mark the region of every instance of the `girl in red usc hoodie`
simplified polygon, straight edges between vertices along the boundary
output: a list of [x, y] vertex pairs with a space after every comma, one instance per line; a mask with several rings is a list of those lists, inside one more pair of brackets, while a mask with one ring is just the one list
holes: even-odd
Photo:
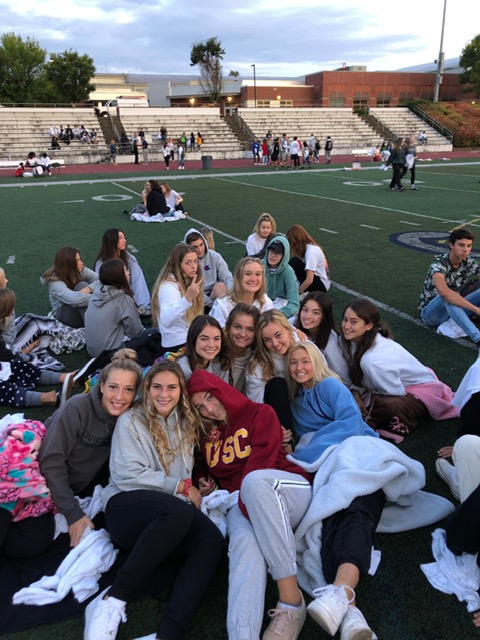
[[308, 508], [311, 498], [310, 474], [287, 460], [282, 445], [283, 433], [277, 416], [270, 406], [253, 402], [218, 377], [204, 370], [195, 370], [188, 383], [188, 390], [191, 401], [201, 415], [205, 434], [201, 444], [204, 462], [208, 474], [198, 480], [201, 494], [206, 496], [215, 488], [212, 479], [229, 492], [240, 490], [238, 503], [227, 514], [230, 566], [227, 624], [229, 640], [259, 640], [263, 616], [267, 570], [277, 583], [280, 598], [276, 608], [268, 613], [273, 619], [262, 636], [263, 640], [296, 640], [305, 621], [305, 604], [296, 579], [295, 547], [293, 533]]

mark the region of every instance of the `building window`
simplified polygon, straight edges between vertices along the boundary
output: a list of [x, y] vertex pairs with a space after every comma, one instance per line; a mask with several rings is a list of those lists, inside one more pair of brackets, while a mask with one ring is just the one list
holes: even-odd
[[391, 105], [392, 98], [392, 94], [390, 93], [379, 93], [377, 94], [376, 105], [378, 107], [390, 107]]
[[257, 100], [257, 107], [262, 108], [269, 108], [270, 106], [270, 100]]
[[334, 92], [330, 94], [329, 99], [329, 107], [334, 108], [344, 108], [345, 104], [345, 93], [343, 92]]
[[399, 101], [401, 102], [405, 102], [412, 101], [414, 98], [414, 93], [412, 92], [400, 92], [399, 95]]
[[368, 99], [369, 97], [367, 92], [355, 92], [353, 98], [353, 111], [364, 111], [368, 105]]
[[293, 100], [280, 100], [280, 107], [288, 108], [292, 108], [293, 106]]

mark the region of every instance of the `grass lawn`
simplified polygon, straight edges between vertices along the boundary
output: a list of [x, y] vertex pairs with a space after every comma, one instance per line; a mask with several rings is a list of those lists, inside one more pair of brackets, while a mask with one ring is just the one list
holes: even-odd
[[[44, 314], [49, 311], [47, 289], [39, 284], [39, 276], [51, 265], [56, 249], [65, 243], [79, 248], [87, 266], [91, 266], [100, 247], [102, 234], [109, 226], [123, 229], [151, 287], [169, 252], [191, 226], [211, 226], [215, 231], [216, 247], [232, 268], [244, 252], [244, 242], [261, 212], [271, 212], [281, 233], [292, 224], [302, 224], [323, 247], [329, 262], [333, 285], [330, 291], [337, 320], [352, 297], [369, 296], [382, 306], [382, 317], [392, 326], [396, 339], [433, 370], [445, 382], [455, 388], [478, 354], [469, 340], [451, 341], [419, 325], [416, 309], [425, 274], [434, 254], [449, 249], [446, 240], [451, 229], [465, 224], [475, 233], [480, 227], [480, 161], [417, 163], [417, 191], [410, 191], [407, 179], [405, 192], [395, 194], [387, 188], [391, 175], [369, 164], [360, 171], [345, 171], [334, 165], [303, 171], [275, 171], [268, 169], [170, 173], [157, 174], [152, 164], [145, 175], [59, 175], [43, 180], [0, 179], [1, 214], [0, 265], [6, 269], [10, 287], [17, 293], [17, 315], [27, 311]], [[435, 526], [401, 534], [376, 536], [375, 546], [382, 551], [382, 561], [375, 577], [368, 577], [358, 588], [358, 604], [381, 640], [450, 639], [475, 637], [475, 631], [463, 603], [432, 590], [418, 564], [431, 561], [430, 536]], [[138, 202], [146, 178], [168, 179], [174, 189], [184, 194], [188, 218], [174, 223], [148, 224], [133, 222], [123, 212]], [[399, 447], [425, 464], [428, 490], [450, 497], [446, 486], [435, 474], [436, 449], [455, 440], [456, 421], [437, 423], [428, 420]], [[227, 578], [224, 565], [188, 636], [189, 640], [226, 639], [225, 624]], [[119, 629], [118, 639], [131, 639], [154, 631], [162, 600], [147, 598], [128, 607], [129, 621]], [[74, 620], [4, 636], [16, 640], [82, 637], [82, 621]], [[326, 634], [309, 618], [300, 637], [304, 640], [327, 638]], [[85, 351], [59, 357], [71, 370], [88, 360]], [[44, 421], [50, 409], [28, 409], [25, 414]], [[275, 589], [268, 589], [266, 609], [275, 605]], [[10, 411], [2, 407], [0, 416]]]

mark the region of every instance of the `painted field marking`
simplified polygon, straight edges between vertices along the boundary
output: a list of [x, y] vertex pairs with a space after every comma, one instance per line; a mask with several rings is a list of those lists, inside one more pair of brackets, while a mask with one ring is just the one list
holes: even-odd
[[408, 221], [399, 220], [399, 223], [408, 224], [408, 225], [417, 226], [423, 226], [419, 223]]
[[[212, 179], [254, 188], [270, 190], [278, 192], [291, 194], [296, 196], [309, 197], [323, 200], [372, 209], [377, 209], [382, 211], [386, 211], [398, 214], [403, 214], [430, 220], [435, 220], [441, 222], [445, 222], [444, 218], [422, 214], [394, 208], [353, 201], [316, 194], [308, 194], [290, 190], [267, 186], [247, 183], [236, 180], [226, 179], [217, 175], [212, 177]], [[447, 222], [457, 222], [457, 220], [447, 219]], [[471, 222], [472, 226], [476, 226], [476, 225]]]
[[319, 228], [319, 230], [329, 233], [334, 234], [338, 234], [338, 232], [336, 231], [324, 228]]
[[16, 258], [16, 256], [14, 255], [10, 255], [12, 256], [9, 256], [6, 262], [6, 264], [15, 264]]
[[138, 253], [139, 251], [135, 246], [130, 244], [131, 245], [127, 245], [127, 247], [131, 253]]
[[93, 196], [91, 200], [99, 201], [103, 201], [110, 202], [130, 200], [132, 199], [132, 197], [125, 194], [106, 194], [104, 195]]
[[84, 200], [73, 200], [69, 201], [57, 201], [56, 203], [62, 204], [77, 203], [83, 203], [86, 201]]
[[374, 230], [380, 230], [381, 228], [369, 225], [364, 224], [360, 224], [360, 226], [366, 228]]

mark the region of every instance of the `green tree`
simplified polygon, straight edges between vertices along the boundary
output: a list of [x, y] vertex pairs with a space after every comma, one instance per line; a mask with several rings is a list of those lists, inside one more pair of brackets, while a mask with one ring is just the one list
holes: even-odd
[[37, 95], [46, 56], [46, 52], [33, 37], [25, 40], [11, 32], [2, 34], [0, 45], [0, 100], [22, 103], [34, 101]]
[[460, 82], [463, 84], [471, 84], [476, 97], [480, 97], [480, 35], [477, 35], [463, 48], [460, 59], [460, 64], [464, 71], [460, 77]]
[[71, 49], [60, 53], [51, 54], [50, 59], [46, 67], [45, 76], [48, 82], [53, 86], [55, 95], [55, 102], [76, 103], [81, 102], [88, 99], [90, 92], [95, 91], [95, 86], [90, 82], [96, 71], [92, 58], [85, 54], [81, 55]]
[[217, 37], [212, 37], [204, 42], [194, 43], [191, 50], [191, 66], [199, 65], [201, 77], [200, 81], [203, 90], [211, 99], [214, 103], [218, 103], [222, 94], [223, 82], [223, 72], [221, 62], [225, 53], [220, 42]]

